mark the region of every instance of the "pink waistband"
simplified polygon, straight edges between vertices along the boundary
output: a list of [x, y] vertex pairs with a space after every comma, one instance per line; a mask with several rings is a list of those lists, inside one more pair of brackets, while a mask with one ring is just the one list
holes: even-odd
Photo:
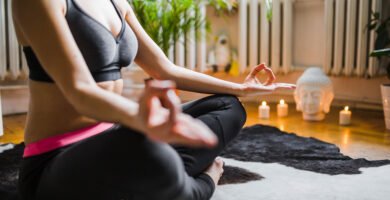
[[51, 151], [74, 143], [93, 136], [98, 134], [110, 128], [115, 124], [112, 123], [100, 122], [100, 123], [77, 130], [69, 132], [59, 135], [52, 136], [29, 144], [25, 147], [23, 157], [28, 157], [37, 155]]

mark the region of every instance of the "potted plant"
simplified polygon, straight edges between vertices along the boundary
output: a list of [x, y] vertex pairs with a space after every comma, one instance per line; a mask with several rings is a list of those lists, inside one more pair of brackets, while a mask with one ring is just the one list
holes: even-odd
[[[189, 31], [194, 30], [196, 37], [199, 37], [200, 27], [205, 26], [207, 31], [210, 29], [206, 18], [200, 13], [201, 6], [206, 5], [210, 5], [219, 13], [233, 11], [236, 5], [235, 0], [128, 0], [128, 2], [132, 7], [141, 25], [158, 46], [167, 54], [171, 46], [182, 37], [187, 35]], [[125, 89], [124, 94], [126, 96], [137, 99], [143, 88], [143, 80], [149, 76], [137, 66], [133, 66], [127, 69], [125, 67], [123, 71]]]
[[190, 30], [194, 29], [198, 36], [199, 32], [198, 29], [205, 24], [208, 31], [209, 29], [207, 20], [200, 12], [201, 5], [211, 5], [217, 12], [228, 11], [232, 11], [236, 4], [234, 0], [127, 0], [133, 8], [138, 19], [145, 30], [154, 41], [160, 46], [164, 53], [168, 53], [170, 46], [174, 44], [182, 36], [187, 34]]
[[[389, 31], [390, 21], [390, 17], [381, 21], [379, 13], [373, 13], [373, 17], [370, 21], [369, 26], [369, 30], [373, 30], [377, 33], [377, 37], [375, 41], [375, 46], [374, 44], [375, 50], [369, 54], [371, 56], [376, 57], [380, 60], [386, 57], [390, 57], [390, 47], [389, 49], [390, 41]], [[386, 128], [390, 130], [390, 84], [382, 84], [381, 89], [385, 119]], [[384, 63], [385, 65], [388, 79], [390, 79], [390, 63]]]

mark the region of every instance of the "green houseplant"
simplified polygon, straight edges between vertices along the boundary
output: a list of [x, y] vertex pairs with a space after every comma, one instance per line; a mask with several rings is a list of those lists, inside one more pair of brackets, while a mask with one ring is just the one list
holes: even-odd
[[[390, 41], [389, 31], [390, 21], [390, 17], [381, 21], [379, 13], [373, 13], [373, 16], [368, 26], [369, 30], [373, 30], [377, 33], [377, 37], [374, 44], [375, 50], [370, 53], [370, 56], [377, 57], [379, 60], [384, 57], [390, 57], [390, 47], [389, 49]], [[381, 89], [383, 104], [383, 112], [384, 110], [386, 128], [390, 130], [390, 84], [382, 84]], [[390, 79], [390, 63], [387, 63], [386, 70], [388, 79]]]
[[207, 20], [202, 14], [201, 16], [200, 9], [202, 5], [209, 5], [215, 8], [217, 12], [232, 11], [236, 4], [235, 1], [229, 0], [127, 0], [133, 8], [138, 19], [145, 30], [149, 35], [164, 52], [166, 55], [172, 43], [173, 44], [180, 39], [179, 38], [187, 34], [191, 30], [195, 30], [197, 36], [199, 36], [199, 28], [202, 26], [206, 26], [207, 31], [209, 28]]
[[[387, 18], [382, 21], [380, 18], [380, 14], [378, 12], [374, 12], [376, 13], [373, 13], [372, 18], [369, 25], [369, 30], [375, 30], [375, 31], [377, 35], [374, 46], [375, 50], [370, 53], [370, 56], [379, 58], [380, 59], [385, 56], [390, 57], [390, 46], [389, 48], [390, 42], [389, 30], [390, 22], [390, 17]], [[386, 70], [388, 78], [390, 79], [390, 63], [388, 63], [387, 67], [386, 65]]]

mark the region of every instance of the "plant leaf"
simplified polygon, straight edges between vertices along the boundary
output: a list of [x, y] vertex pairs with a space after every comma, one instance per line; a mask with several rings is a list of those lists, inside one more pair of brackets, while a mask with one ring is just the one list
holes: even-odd
[[390, 48], [388, 48], [384, 49], [374, 50], [374, 51], [370, 53], [370, 56], [374, 57], [389, 56], [390, 56]]
[[273, 2], [272, 0], [266, 0], [266, 4], [267, 16], [268, 21], [271, 21], [272, 20], [272, 16]]

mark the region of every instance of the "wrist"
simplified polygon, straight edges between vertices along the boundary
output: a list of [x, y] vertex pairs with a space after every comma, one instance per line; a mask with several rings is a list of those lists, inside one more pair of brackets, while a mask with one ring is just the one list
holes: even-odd
[[235, 83], [233, 87], [232, 88], [233, 93], [232, 94], [236, 96], [245, 96], [245, 86], [242, 84]]
[[142, 118], [139, 112], [139, 107], [137, 106], [138, 107], [134, 107], [131, 109], [127, 110], [123, 117], [120, 118], [119, 123], [125, 126], [135, 130], [139, 132], [145, 133], [145, 130], [146, 128], [142, 122]]

